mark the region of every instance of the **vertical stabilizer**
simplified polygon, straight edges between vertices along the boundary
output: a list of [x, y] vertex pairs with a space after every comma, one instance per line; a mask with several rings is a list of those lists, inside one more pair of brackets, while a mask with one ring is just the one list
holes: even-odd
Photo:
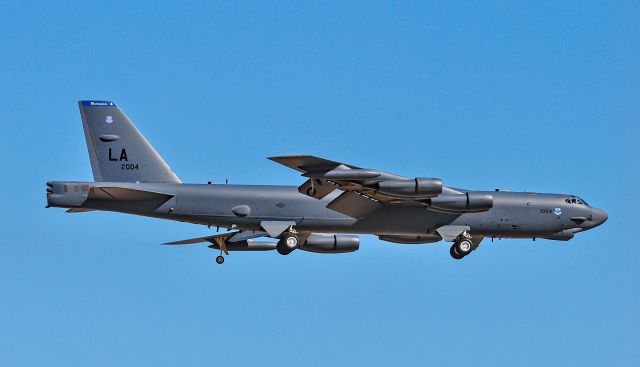
[[173, 173], [168, 165], [116, 104], [111, 101], [78, 101], [95, 182], [143, 182], [166, 183], [181, 183], [180, 179]]

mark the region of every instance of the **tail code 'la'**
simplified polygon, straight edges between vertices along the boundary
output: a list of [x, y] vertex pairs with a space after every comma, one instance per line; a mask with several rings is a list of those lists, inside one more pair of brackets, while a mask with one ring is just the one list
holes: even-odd
[[95, 182], [143, 182], [166, 183], [181, 183], [180, 179], [173, 173], [168, 165], [116, 104], [111, 101], [78, 101]]

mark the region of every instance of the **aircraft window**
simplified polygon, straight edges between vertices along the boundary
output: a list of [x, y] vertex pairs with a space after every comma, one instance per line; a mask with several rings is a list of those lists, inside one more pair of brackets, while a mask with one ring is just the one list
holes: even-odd
[[585, 201], [580, 198], [576, 197], [572, 197], [570, 198], [566, 198], [563, 200], [567, 203], [572, 204], [584, 205], [589, 206], [586, 201]]

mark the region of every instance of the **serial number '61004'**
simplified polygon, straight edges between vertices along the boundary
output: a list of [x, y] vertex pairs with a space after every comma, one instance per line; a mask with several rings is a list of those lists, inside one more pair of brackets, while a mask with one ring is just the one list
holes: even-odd
[[139, 169], [139, 165], [137, 163], [135, 163], [130, 164], [121, 164], [121, 169], [124, 170], [137, 170]]

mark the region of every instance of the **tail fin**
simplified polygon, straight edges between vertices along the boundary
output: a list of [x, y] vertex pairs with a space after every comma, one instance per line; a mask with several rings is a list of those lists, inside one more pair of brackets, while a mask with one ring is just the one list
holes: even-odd
[[166, 163], [116, 104], [111, 101], [78, 101], [95, 182], [143, 182], [166, 183], [181, 183], [180, 179], [174, 174]]

